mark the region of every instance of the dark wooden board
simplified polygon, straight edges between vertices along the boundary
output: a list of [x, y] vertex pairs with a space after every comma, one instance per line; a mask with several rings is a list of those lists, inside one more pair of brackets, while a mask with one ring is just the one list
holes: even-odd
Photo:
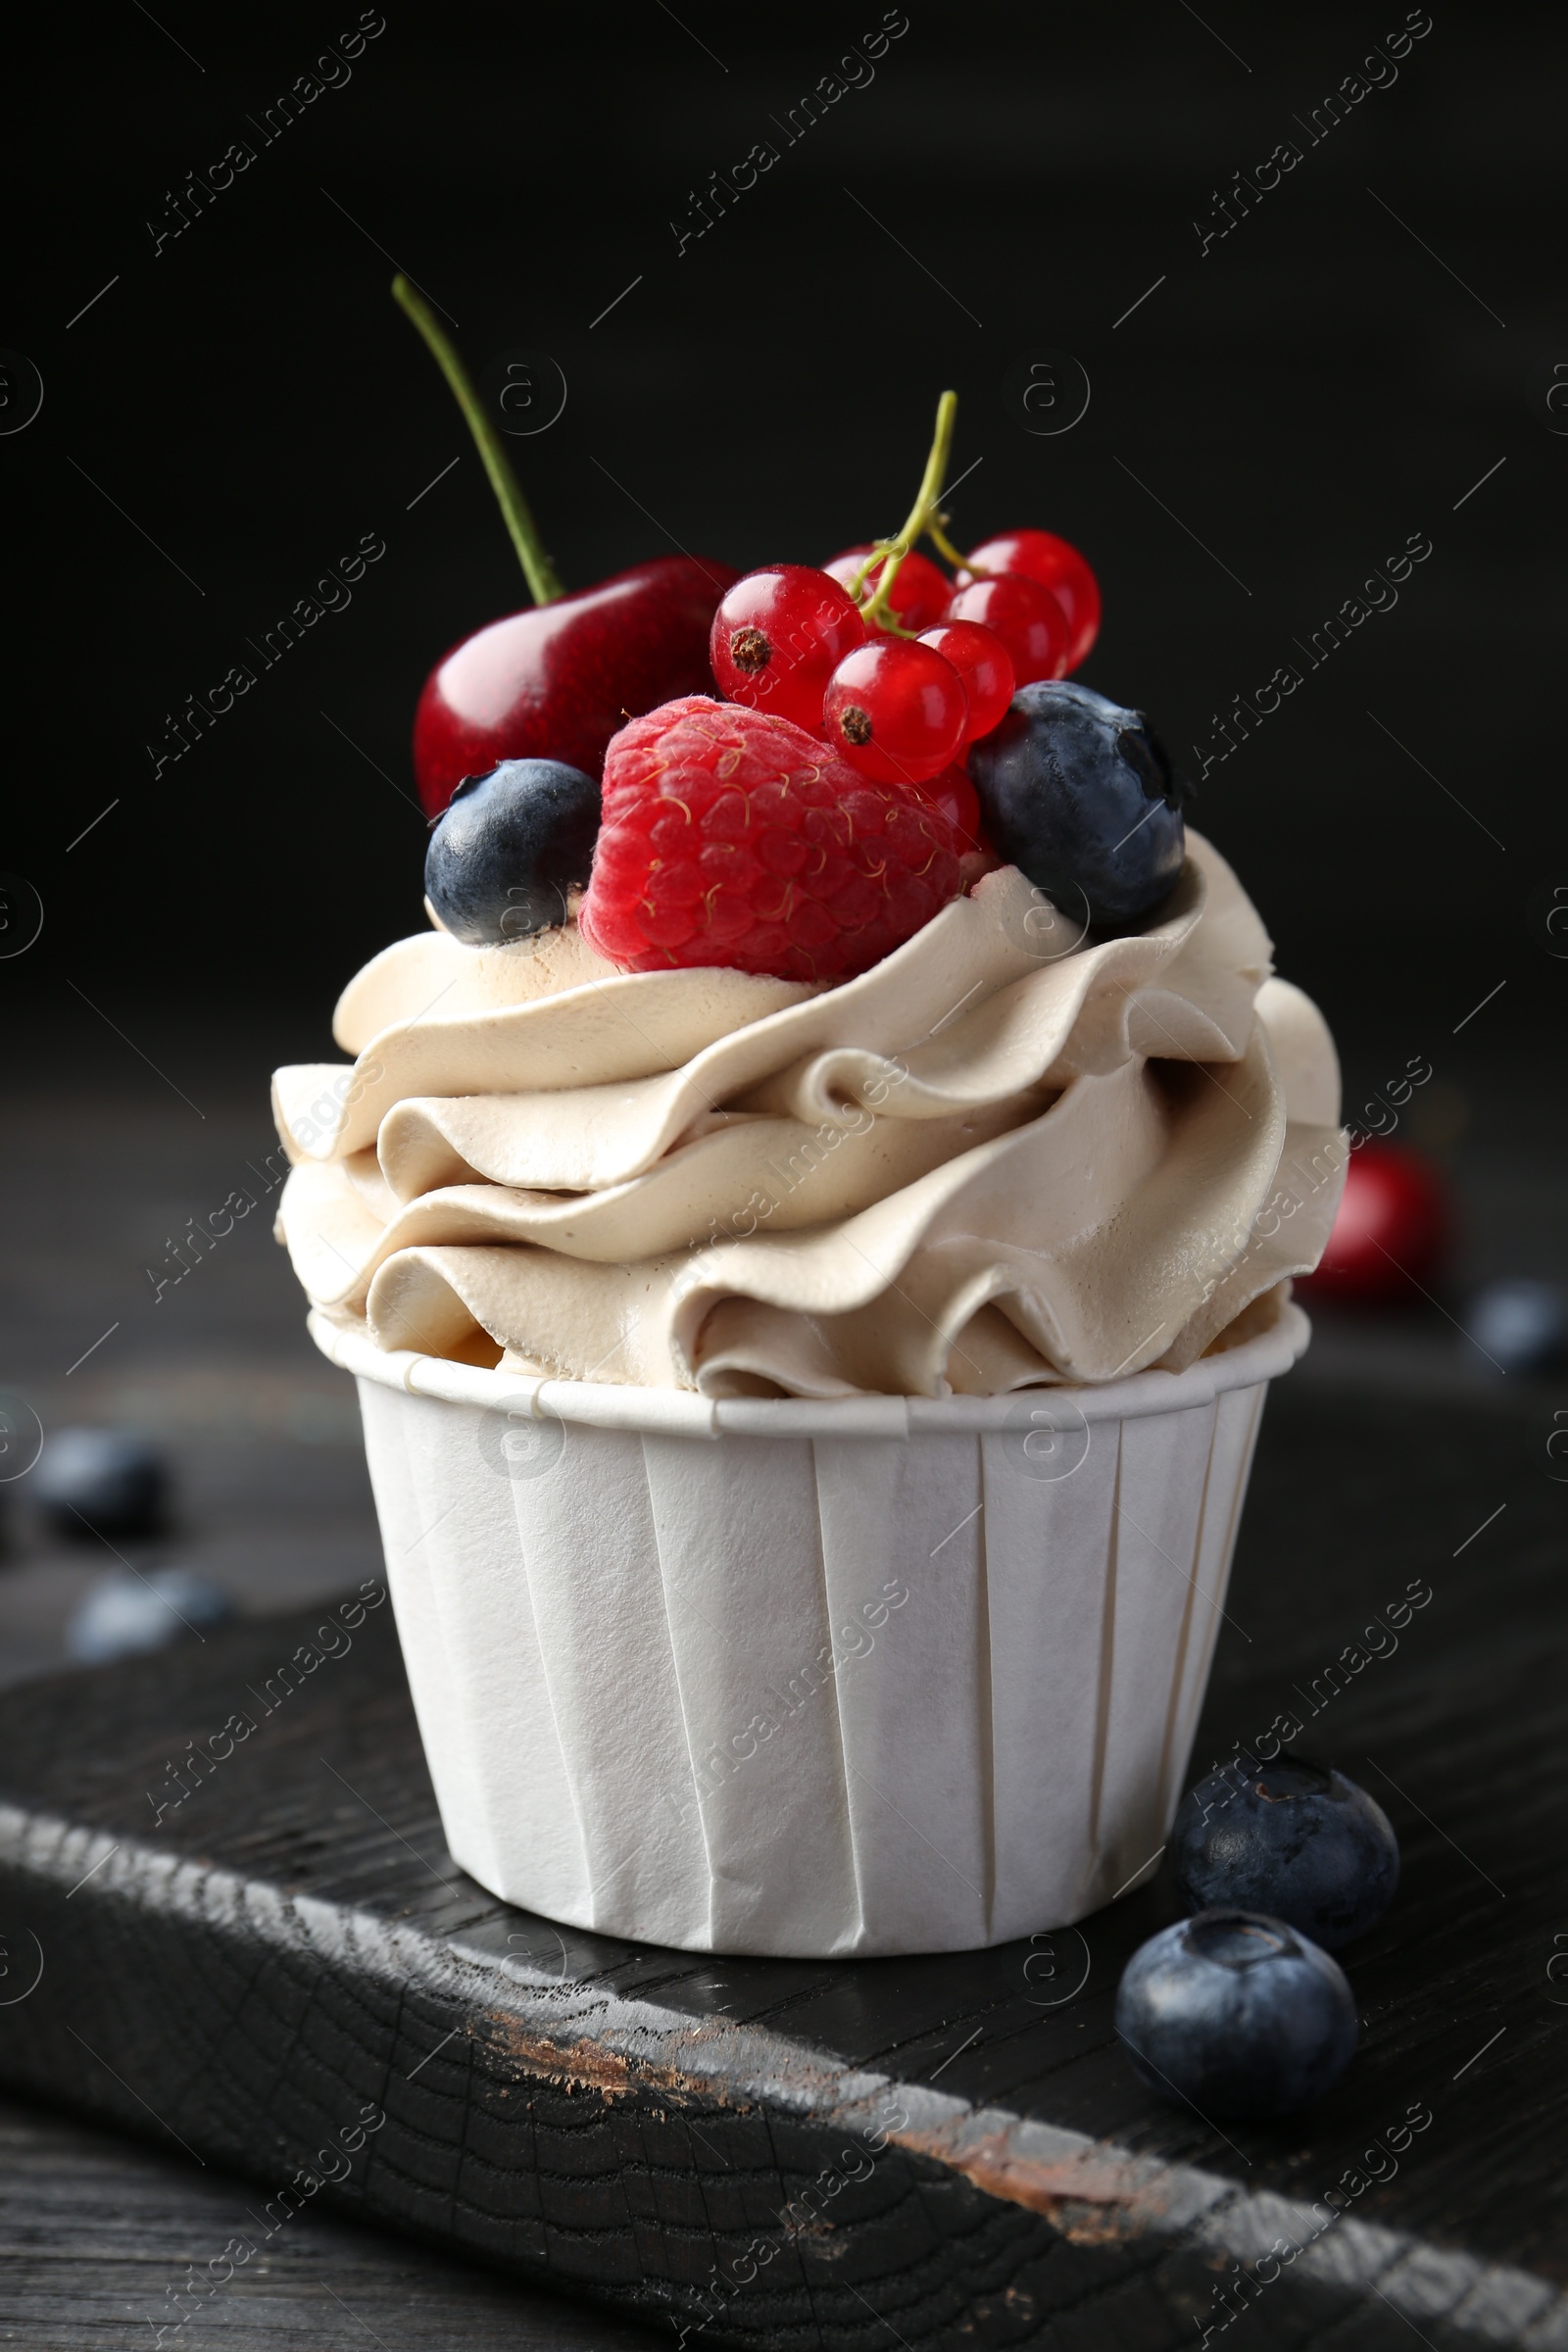
[[[144, 2352], [171, 2314], [170, 2290], [238, 2235], [257, 2236], [258, 2190], [245, 2180], [23, 2102], [0, 2097], [0, 2343], [44, 2352]], [[649, 2352], [660, 2340], [644, 2328], [564, 2296], [528, 2289], [414, 2241], [307, 2207], [165, 2343], [185, 2352], [274, 2352], [302, 2342], [315, 2352]]]
[[[1197, 1761], [1320, 1701], [1298, 1749], [1334, 1756], [1384, 1799], [1404, 1840], [1405, 1879], [1389, 1918], [1347, 1958], [1363, 2021], [1363, 2047], [1341, 2088], [1301, 2120], [1219, 2129], [1142, 2091], [1113, 2038], [1111, 2001], [1124, 1958], [1175, 1910], [1162, 1880], [1073, 1932], [991, 1952], [846, 1965], [700, 1959], [556, 1929], [494, 1902], [446, 1856], [385, 1607], [154, 1829], [169, 1767], [270, 1678], [317, 1619], [251, 1626], [186, 1650], [13, 1693], [0, 1741], [0, 1917], [13, 1991], [0, 2013], [0, 2080], [247, 2175], [265, 2219], [301, 2167], [308, 2214], [349, 2213], [741, 2347], [892, 2344], [1196, 2345], [1240, 2305], [1236, 2344], [1458, 2345], [1568, 2346], [1568, 1810], [1563, 1593], [1568, 1490], [1548, 1479], [1539, 1427], [1525, 1411], [1399, 1407], [1300, 1384], [1272, 1402]], [[1352, 1668], [1344, 1653], [1413, 1584], [1432, 1592], [1385, 1654]], [[339, 2181], [309, 2190], [310, 2165], [367, 2111], [384, 2117]], [[1411, 2110], [1432, 2120], [1403, 2147], [1396, 2128]]]

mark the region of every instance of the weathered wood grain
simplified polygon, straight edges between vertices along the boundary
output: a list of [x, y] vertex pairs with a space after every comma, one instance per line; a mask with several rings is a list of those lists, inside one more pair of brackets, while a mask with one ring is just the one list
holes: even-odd
[[256, 2236], [257, 2188], [235, 2177], [144, 2147], [19, 2101], [0, 2099], [0, 2341], [35, 2352], [124, 2352], [151, 2345], [163, 2326], [165, 2344], [192, 2352], [268, 2352], [304, 2341], [315, 2352], [364, 2352], [374, 2344], [404, 2352], [646, 2352], [657, 2341], [646, 2328], [564, 2297], [529, 2290], [406, 2239], [307, 2209], [172, 2334], [171, 2290], [237, 2235]]

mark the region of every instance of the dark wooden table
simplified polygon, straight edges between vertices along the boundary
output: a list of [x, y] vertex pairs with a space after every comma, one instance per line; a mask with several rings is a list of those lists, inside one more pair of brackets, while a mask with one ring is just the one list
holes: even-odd
[[[1563, 1587], [1568, 1490], [1550, 1479], [1543, 1435], [1554, 1398], [1470, 1393], [1416, 1405], [1301, 1378], [1272, 1401], [1197, 1763], [1317, 1708], [1297, 1747], [1332, 1756], [1379, 1793], [1402, 1836], [1405, 1880], [1386, 1922], [1347, 1958], [1363, 2020], [1362, 2050], [1339, 2090], [1294, 2124], [1216, 2127], [1141, 2089], [1110, 2030], [1116, 1977], [1134, 1946], [1174, 1912], [1163, 1882], [1057, 1936], [984, 1953], [845, 1965], [700, 1959], [560, 1930], [494, 1902], [447, 1858], [385, 1609], [154, 1830], [148, 1789], [287, 1654], [315, 1619], [251, 1625], [193, 1648], [13, 1692], [0, 1744], [0, 1913], [16, 1985], [40, 1954], [37, 1987], [0, 2010], [0, 2080], [142, 2136], [210, 2199], [219, 2167], [247, 2178], [249, 2223], [152, 2231], [145, 2305], [193, 2344], [202, 2327], [261, 2326], [263, 2265], [290, 2264], [296, 2325], [323, 2343], [324, 2282], [390, 2346], [443, 2342], [450, 2264], [418, 2294], [389, 2284], [426, 2260], [411, 2239], [485, 2263], [449, 2340], [506, 2340], [555, 2325], [498, 2274], [592, 2295], [620, 2314], [750, 2348], [989, 2342], [1175, 2345], [1234, 2324], [1242, 2344], [1568, 2344], [1568, 2004]], [[54, 2320], [0, 2314], [16, 2342], [117, 2341], [100, 2283], [70, 2322], [70, 2284]], [[1363, 1632], [1412, 1588], [1432, 1594], [1392, 1642]], [[335, 2216], [393, 2226], [382, 2256]], [[178, 2299], [187, 2260], [204, 2268], [212, 2298]]]

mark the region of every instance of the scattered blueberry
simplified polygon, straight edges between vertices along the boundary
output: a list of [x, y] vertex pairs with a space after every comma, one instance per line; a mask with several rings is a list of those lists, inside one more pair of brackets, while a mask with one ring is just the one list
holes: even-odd
[[506, 760], [486, 775], [463, 779], [433, 830], [425, 860], [425, 892], [448, 931], [467, 945], [501, 945], [566, 921], [566, 892], [588, 881], [601, 813], [601, 787], [582, 771], [553, 760]]
[[1219, 1905], [1258, 1910], [1284, 1920], [1327, 1949], [1336, 1949], [1367, 1932], [1383, 1914], [1396, 1887], [1399, 1872], [1398, 1840], [1385, 1813], [1368, 1793], [1337, 1770], [1299, 1757], [1259, 1765], [1250, 1758], [1236, 1760], [1200, 1781], [1182, 1802], [1171, 1836], [1171, 1853], [1181, 1896], [1193, 1912]]
[[146, 1441], [124, 1432], [72, 1427], [47, 1432], [32, 1483], [33, 1495], [61, 1534], [86, 1540], [95, 1532], [109, 1537], [144, 1535], [158, 1526], [167, 1496], [167, 1473], [161, 1456]]
[[188, 1634], [227, 1622], [234, 1612], [227, 1594], [201, 1572], [181, 1567], [165, 1567], [139, 1576], [126, 1567], [110, 1570], [88, 1591], [71, 1618], [65, 1635], [68, 1654], [81, 1664], [98, 1664], [158, 1649]]
[[1122, 1975], [1114, 2021], [1136, 2072], [1155, 2091], [1187, 2101], [1204, 2116], [1264, 2117], [1288, 2115], [1324, 2094], [1342, 2075], [1357, 2043], [1357, 2020], [1350, 1988], [1336, 1960], [1281, 1920], [1250, 1911], [1213, 1909], [1168, 1928], [1141, 1946]]
[[1090, 921], [1098, 927], [1120, 927], [1147, 917], [1168, 894], [1184, 863], [1185, 834], [1180, 794], [1168, 757], [1139, 711], [1122, 708], [1079, 683], [1042, 679], [1021, 688], [996, 729], [970, 746], [966, 760], [990, 837], [1002, 858], [1016, 865], [1070, 915], [1081, 915], [1087, 899]]
[[1506, 1374], [1546, 1374], [1568, 1368], [1568, 1293], [1557, 1285], [1518, 1277], [1495, 1281], [1485, 1287], [1473, 1300], [1468, 1321], [1472, 1338]]

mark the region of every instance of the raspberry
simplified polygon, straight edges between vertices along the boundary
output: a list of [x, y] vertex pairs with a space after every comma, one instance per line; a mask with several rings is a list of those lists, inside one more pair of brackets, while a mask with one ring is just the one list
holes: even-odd
[[863, 972], [925, 925], [959, 889], [959, 840], [945, 810], [901, 787], [869, 783], [804, 729], [773, 713], [691, 696], [635, 718], [611, 743], [604, 769], [602, 825], [579, 925], [591, 946], [623, 968], [636, 971], [715, 965], [795, 980], [833, 982]]

